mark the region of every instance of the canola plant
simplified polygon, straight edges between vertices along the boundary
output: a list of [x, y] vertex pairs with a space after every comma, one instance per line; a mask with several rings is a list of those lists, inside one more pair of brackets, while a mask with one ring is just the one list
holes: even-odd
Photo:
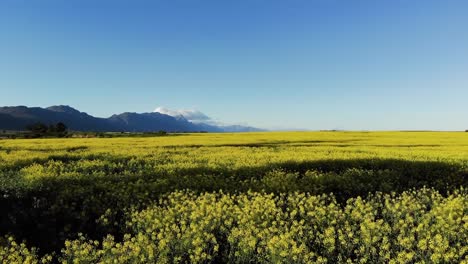
[[0, 140], [0, 263], [468, 263], [468, 163], [468, 133], [446, 132], [291, 132], [287, 133], [187, 134], [138, 138]]

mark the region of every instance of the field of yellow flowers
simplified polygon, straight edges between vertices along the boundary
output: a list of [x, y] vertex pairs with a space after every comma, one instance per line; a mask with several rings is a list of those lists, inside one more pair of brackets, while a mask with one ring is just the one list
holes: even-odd
[[0, 140], [0, 263], [468, 263], [468, 133], [446, 132], [290, 132], [286, 133], [188, 134], [137, 138]]

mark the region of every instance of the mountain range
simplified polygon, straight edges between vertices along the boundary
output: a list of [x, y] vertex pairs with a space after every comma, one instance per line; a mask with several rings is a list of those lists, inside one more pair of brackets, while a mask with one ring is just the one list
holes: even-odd
[[157, 112], [143, 113], [133, 113], [127, 112], [120, 114], [115, 114], [108, 118], [104, 118], [94, 117], [84, 112], [81, 112], [69, 106], [63, 105], [58, 105], [45, 108], [37, 107], [16, 106], [10, 107], [0, 107], [0, 130], [25, 130], [27, 126], [39, 122], [46, 124], [54, 124], [62, 121], [70, 130], [77, 131], [116, 132], [152, 132], [156, 131], [179, 132], [198, 132], [202, 131], [211, 132], [240, 132], [263, 131], [260, 129], [252, 127], [235, 125], [231, 126], [217, 125], [190, 122], [183, 116], [173, 116]]

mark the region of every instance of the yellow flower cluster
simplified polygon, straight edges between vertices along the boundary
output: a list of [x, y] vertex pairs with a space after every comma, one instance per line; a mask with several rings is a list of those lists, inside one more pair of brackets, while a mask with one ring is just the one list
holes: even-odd
[[[40, 247], [41, 252], [54, 252], [54, 260], [69, 263], [294, 263], [451, 263], [467, 261], [467, 207], [465, 190], [444, 198], [435, 191], [425, 190], [424, 185], [445, 194], [468, 184], [468, 133], [439, 132], [287, 132], [289, 133], [195, 134], [171, 135], [164, 137], [144, 138], [0, 140], [0, 221], [3, 231], [0, 235], [13, 234], [21, 241]], [[36, 251], [10, 238], [0, 240], [0, 263], [34, 263], [49, 261], [50, 257], [41, 258]], [[375, 192], [398, 193], [414, 188], [420, 190], [399, 195], [382, 195]], [[89, 237], [100, 240], [90, 242]], [[61, 246], [69, 239], [62, 251]]]
[[25, 243], [17, 243], [12, 236], [6, 236], [0, 239], [0, 263], [17, 264], [42, 264], [51, 263], [53, 256], [47, 255], [42, 258], [38, 257], [37, 251], [35, 248], [29, 249], [28, 248]]
[[366, 200], [355, 198], [348, 200], [344, 206], [340, 206], [331, 195], [315, 196], [302, 193], [276, 195], [250, 192], [245, 194], [234, 195], [221, 193], [206, 193], [198, 196], [190, 192], [176, 192], [163, 199], [156, 205], [145, 210], [132, 213], [128, 226], [132, 233], [125, 236], [123, 242], [117, 243], [110, 235], [101, 243], [82, 239], [67, 242], [62, 261], [66, 263], [226, 263], [468, 263], [468, 195], [463, 189], [445, 198], [434, 190], [423, 189], [400, 194], [377, 194]]
[[354, 132], [339, 132], [333, 133], [316, 132], [312, 133], [260, 133], [238, 134], [190, 134], [178, 136], [149, 138], [75, 139], [0, 140], [0, 153], [1, 169], [19, 171], [21, 175], [32, 180], [45, 177], [80, 177], [90, 175], [98, 176], [123, 175], [147, 175], [160, 173], [178, 175], [191, 170], [202, 172], [219, 171], [223, 172], [242, 171], [255, 173], [258, 168], [267, 166], [269, 170], [282, 167], [271, 164], [298, 164], [322, 160], [391, 159], [398, 159], [412, 161], [440, 161], [466, 164], [468, 157], [468, 138], [465, 133], [432, 133], [376, 132], [372, 133]]

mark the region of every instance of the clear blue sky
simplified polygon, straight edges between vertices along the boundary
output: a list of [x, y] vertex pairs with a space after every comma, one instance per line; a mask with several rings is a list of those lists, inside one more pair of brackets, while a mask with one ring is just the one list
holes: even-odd
[[454, 130], [468, 129], [468, 1], [410, 1], [404, 0], [370, 1], [352, 0], [240, 0], [234, 1], [172, 0], [156, 1], [78, 0], [74, 1], [56, 0], [2, 0], [0, 6], [0, 105], [48, 106], [58, 104], [67, 104], [94, 115], [104, 117], [125, 111], [149, 112], [159, 106], [175, 109], [197, 109], [212, 117], [230, 123], [241, 122], [268, 128], [349, 129], [421, 129]]

